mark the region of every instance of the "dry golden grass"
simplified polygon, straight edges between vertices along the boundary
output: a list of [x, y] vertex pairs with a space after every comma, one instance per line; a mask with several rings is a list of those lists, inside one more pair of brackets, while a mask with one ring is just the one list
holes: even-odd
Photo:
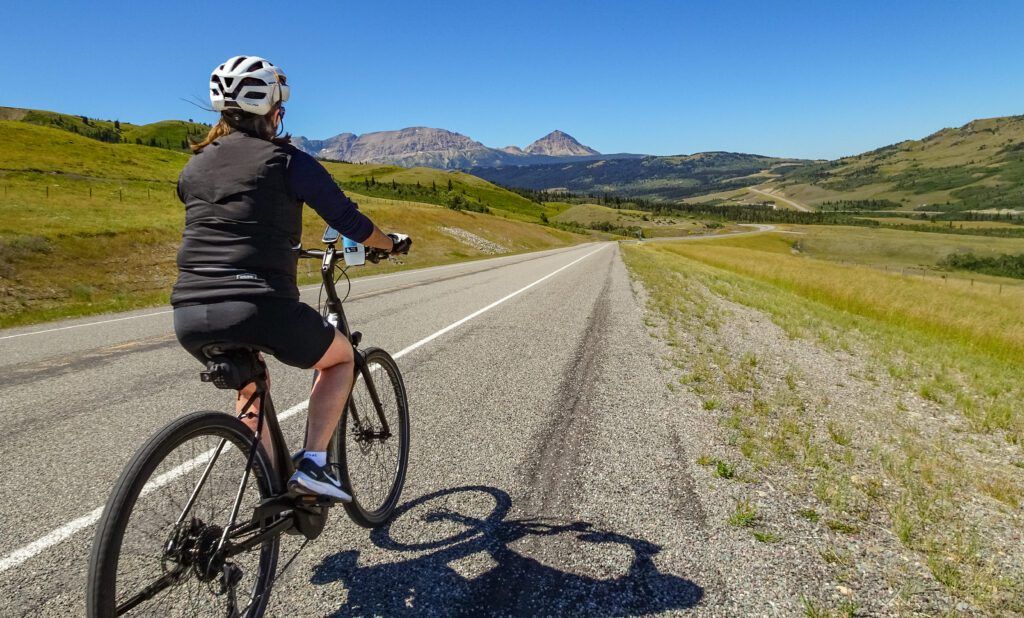
[[940, 280], [909, 277], [856, 265], [843, 265], [791, 255], [791, 241], [778, 235], [765, 235], [727, 241], [714, 241], [691, 246], [683, 243], [662, 245], [659, 249], [767, 282], [781, 289], [841, 310], [883, 321], [891, 325], [924, 333], [933, 338], [956, 342], [968, 350], [990, 354], [1001, 359], [1024, 362], [1024, 288], [1009, 287], [1000, 292], [990, 286], [971, 286], [960, 281], [957, 285], [945, 284]]
[[[103, 233], [81, 233], [70, 235], [22, 235], [0, 241], [0, 328], [66, 317], [130, 309], [166, 303], [176, 274], [175, 257], [181, 232], [181, 207], [178, 203], [176, 214], [159, 227]], [[354, 195], [368, 214], [385, 229], [401, 230], [414, 238], [414, 249], [401, 265], [390, 263], [353, 270], [353, 276], [359, 276], [487, 257], [486, 253], [441, 232], [440, 227], [459, 227], [505, 247], [512, 253], [565, 246], [584, 239], [577, 235], [539, 225], [416, 203], [380, 200]], [[317, 246], [325, 225], [311, 210], [304, 217], [303, 243], [307, 246]], [[300, 279], [306, 283], [318, 281], [318, 265], [303, 260], [300, 264]]]

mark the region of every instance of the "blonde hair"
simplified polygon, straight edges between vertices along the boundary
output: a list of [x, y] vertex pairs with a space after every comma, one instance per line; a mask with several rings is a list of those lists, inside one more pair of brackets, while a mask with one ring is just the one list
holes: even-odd
[[236, 110], [224, 111], [218, 121], [210, 130], [204, 139], [196, 143], [190, 143], [189, 146], [193, 153], [197, 153], [214, 141], [239, 130], [279, 145], [289, 144], [291, 139], [290, 134], [279, 136], [275, 134], [272, 118], [281, 104], [277, 104], [269, 113], [263, 116], [258, 116]]

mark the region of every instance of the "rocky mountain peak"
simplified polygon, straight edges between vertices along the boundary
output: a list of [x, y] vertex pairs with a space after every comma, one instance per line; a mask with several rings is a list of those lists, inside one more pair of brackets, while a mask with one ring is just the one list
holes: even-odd
[[528, 154], [555, 156], [587, 156], [600, 154], [599, 152], [578, 142], [574, 137], [560, 130], [556, 130], [530, 144], [524, 151]]

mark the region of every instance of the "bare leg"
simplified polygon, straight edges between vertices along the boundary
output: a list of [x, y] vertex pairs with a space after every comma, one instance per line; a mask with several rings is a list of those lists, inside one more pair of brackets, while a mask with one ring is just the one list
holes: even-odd
[[326, 353], [314, 367], [319, 370], [319, 374], [313, 386], [309, 401], [308, 412], [308, 422], [305, 443], [306, 451], [326, 451], [334, 431], [341, 417], [345, 403], [354, 383], [354, 352], [349, 341], [337, 331], [334, 340]]
[[[260, 402], [257, 398], [249, 408], [246, 415], [241, 420], [245, 424], [255, 433], [257, 428], [260, 411]], [[248, 401], [251, 396], [255, 393], [256, 387], [255, 383], [251, 383], [238, 392], [236, 400], [236, 415], [241, 413], [242, 409]], [[265, 424], [261, 437], [261, 443], [270, 460], [271, 466], [275, 467], [276, 463], [276, 459], [272, 442], [270, 437], [270, 433]], [[270, 378], [268, 372], [267, 377], [267, 385], [269, 390], [270, 384]]]

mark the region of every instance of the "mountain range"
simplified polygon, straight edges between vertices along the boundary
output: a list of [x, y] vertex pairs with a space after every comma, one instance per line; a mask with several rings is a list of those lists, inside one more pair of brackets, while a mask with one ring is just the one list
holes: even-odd
[[657, 200], [677, 200], [709, 192], [740, 188], [761, 183], [792, 167], [802, 167], [811, 161], [741, 153], [715, 151], [685, 155], [566, 161], [557, 165], [533, 165], [494, 167], [475, 167], [467, 170], [472, 174], [501, 185], [537, 190], [566, 190], [579, 193], [605, 193], [627, 197], [640, 197]]
[[345, 133], [321, 140], [293, 136], [292, 143], [305, 152], [322, 159], [345, 161], [355, 163], [386, 163], [407, 167], [422, 166], [446, 169], [463, 169], [473, 167], [494, 167], [558, 163], [562, 161], [601, 158], [619, 158], [641, 155], [602, 155], [596, 150], [584, 145], [565, 132], [556, 130], [523, 148], [512, 146], [501, 148], [489, 147], [462, 134], [443, 129], [424, 127], [410, 127], [398, 130], [374, 132], [360, 135]]
[[[448, 130], [419, 127], [361, 135], [343, 134], [324, 140], [293, 138], [298, 147], [326, 159], [464, 170], [497, 184], [537, 190], [555, 189], [672, 201], [710, 194], [708, 199], [730, 203], [764, 199], [764, 193], [750, 193], [744, 188], [757, 185], [815, 208], [895, 208], [926, 211], [945, 210], [1021, 209], [1024, 204], [1024, 115], [974, 120], [958, 128], [945, 128], [919, 140], [907, 140], [867, 152], [830, 161], [814, 161], [729, 152], [710, 152], [669, 156], [598, 153], [562, 131], [555, 131], [525, 147], [490, 148], [466, 136]], [[0, 106], [0, 122], [28, 123], [69, 132], [101, 142], [133, 144], [183, 152], [210, 129], [210, 125], [189, 120], [168, 120], [141, 125], [40, 110]]]

